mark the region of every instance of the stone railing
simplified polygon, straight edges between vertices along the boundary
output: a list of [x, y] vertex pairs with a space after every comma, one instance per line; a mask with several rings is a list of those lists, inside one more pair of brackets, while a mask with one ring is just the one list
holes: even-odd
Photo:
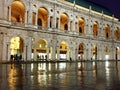
[[25, 27], [25, 24], [17, 22], [11, 22], [11, 26], [23, 27]]
[[48, 27], [43, 27], [38, 25], [37, 27], [39, 27], [36, 29], [41, 30], [48, 30]]

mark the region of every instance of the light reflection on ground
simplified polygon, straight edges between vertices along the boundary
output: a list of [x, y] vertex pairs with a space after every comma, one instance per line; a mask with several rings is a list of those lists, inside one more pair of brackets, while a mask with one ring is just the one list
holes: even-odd
[[1, 70], [0, 77], [0, 90], [82, 90], [119, 90], [120, 88], [120, 62], [117, 63], [113, 61], [105, 61], [107, 62], [102, 61], [96, 62], [92, 62], [88, 61], [89, 62], [75, 62], [69, 63], [71, 62], [49, 63], [40, 63], [22, 64], [19, 63], [15, 64], [0, 64], [0, 72]]

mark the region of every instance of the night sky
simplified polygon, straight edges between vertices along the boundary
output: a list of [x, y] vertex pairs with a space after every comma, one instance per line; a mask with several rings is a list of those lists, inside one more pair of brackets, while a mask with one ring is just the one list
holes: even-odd
[[114, 17], [118, 18], [120, 21], [120, 0], [87, 0], [89, 1], [97, 4], [105, 7], [109, 10], [114, 14]]

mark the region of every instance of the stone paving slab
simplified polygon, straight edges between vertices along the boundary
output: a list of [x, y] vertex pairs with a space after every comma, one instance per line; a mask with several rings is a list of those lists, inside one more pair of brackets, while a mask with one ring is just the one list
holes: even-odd
[[18, 63], [10, 63], [0, 64], [0, 90], [120, 90], [120, 61], [117, 62], [117, 63], [114, 61], [102, 61], [94, 62], [89, 61], [85, 62], [62, 62], [57, 63], [59, 62], [50, 63], [42, 62], [36, 63], [37, 62], [27, 63], [29, 62], [22, 63], [24, 62]]

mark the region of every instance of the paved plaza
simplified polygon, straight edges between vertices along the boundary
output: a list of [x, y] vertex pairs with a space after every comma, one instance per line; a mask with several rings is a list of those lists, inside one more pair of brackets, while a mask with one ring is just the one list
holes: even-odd
[[21, 63], [9, 64], [0, 64], [0, 90], [120, 90], [120, 62], [116, 63], [115, 61], [99, 61], [95, 62], [87, 61], [85, 62], [70, 62], [48, 63], [44, 62], [40, 63], [33, 63], [25, 64]]

